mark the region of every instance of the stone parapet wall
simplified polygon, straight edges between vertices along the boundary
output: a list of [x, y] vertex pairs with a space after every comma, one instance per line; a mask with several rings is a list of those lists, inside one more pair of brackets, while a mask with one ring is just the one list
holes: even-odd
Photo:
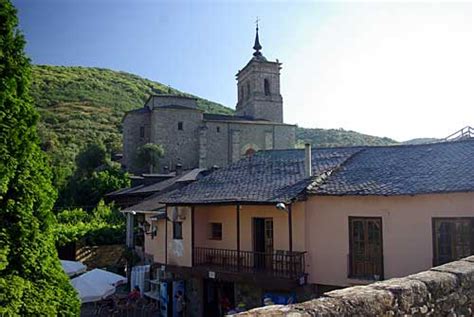
[[317, 299], [293, 305], [276, 305], [258, 308], [239, 314], [239, 316], [270, 316], [274, 317], [281, 316], [301, 317], [305, 316], [474, 316], [474, 255], [464, 259], [433, 268], [427, 271], [407, 276], [374, 283], [366, 286], [357, 286], [329, 292]]

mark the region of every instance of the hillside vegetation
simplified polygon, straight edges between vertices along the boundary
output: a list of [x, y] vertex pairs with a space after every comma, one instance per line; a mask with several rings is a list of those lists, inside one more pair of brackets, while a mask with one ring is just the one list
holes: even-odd
[[[43, 144], [43, 149], [50, 154], [54, 171], [55, 182], [59, 187], [63, 186], [66, 178], [71, 175], [74, 168], [74, 158], [85, 145], [92, 142], [99, 142], [105, 144], [109, 152], [119, 152], [121, 148], [121, 123], [124, 113], [129, 110], [142, 107], [147, 98], [152, 94], [173, 93], [192, 96], [158, 83], [132, 74], [97, 68], [36, 65], [32, 70], [32, 84], [30, 92], [39, 111], [41, 116], [39, 131]], [[198, 97], [198, 108], [210, 113], [231, 114], [233, 110], [216, 103]]]
[[302, 146], [306, 142], [310, 142], [313, 146], [322, 147], [349, 146], [359, 146], [364, 145], [373, 146], [399, 144], [398, 142], [392, 139], [384, 137], [379, 137], [363, 134], [357, 132], [341, 129], [319, 129], [297, 128], [296, 135], [298, 142], [298, 146]]
[[[126, 111], [142, 107], [147, 98], [152, 94], [173, 93], [192, 96], [156, 82], [128, 73], [98, 68], [35, 65], [32, 70], [32, 86], [30, 92], [41, 115], [39, 130], [43, 145], [43, 149], [48, 153], [52, 161], [55, 184], [59, 187], [64, 186], [66, 179], [73, 173], [75, 155], [89, 143], [103, 143], [109, 152], [114, 153], [121, 151], [121, 121]], [[360, 134], [352, 131], [338, 130], [311, 129], [297, 128], [297, 137], [299, 142], [310, 141], [316, 146], [376, 145], [395, 144], [394, 140]], [[213, 102], [198, 97], [198, 107], [207, 113], [233, 114], [234, 110]]]

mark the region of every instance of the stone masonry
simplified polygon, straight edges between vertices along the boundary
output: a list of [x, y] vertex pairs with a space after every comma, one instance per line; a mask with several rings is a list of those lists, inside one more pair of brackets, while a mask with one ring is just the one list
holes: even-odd
[[366, 286], [356, 286], [329, 292], [317, 299], [293, 305], [276, 305], [258, 308], [239, 314], [239, 316], [255, 317], [260, 316], [269, 316], [273, 317], [286, 316], [296, 317], [317, 316], [461, 316], [474, 316], [474, 255], [463, 259], [433, 268], [427, 271], [400, 278], [396, 278], [371, 284]]
[[162, 144], [166, 153], [159, 163], [159, 172], [172, 171], [178, 163], [185, 169], [200, 168], [223, 167], [259, 150], [295, 148], [295, 126], [283, 123], [283, 103], [280, 91], [280, 75], [281, 63], [267, 60], [260, 52], [261, 46], [258, 40], [258, 29], [254, 56], [237, 75], [238, 98], [235, 116], [206, 114], [198, 110], [196, 98], [174, 95], [158, 95], [150, 96], [143, 108], [131, 111], [126, 114], [123, 121], [123, 165], [129, 172], [142, 173], [147, 171], [147, 167], [139, 167], [134, 160], [138, 147], [147, 143]]

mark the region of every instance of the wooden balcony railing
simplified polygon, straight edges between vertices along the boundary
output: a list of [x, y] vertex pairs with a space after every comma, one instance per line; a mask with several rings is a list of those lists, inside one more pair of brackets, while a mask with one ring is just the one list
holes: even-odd
[[293, 252], [278, 250], [271, 253], [233, 250], [195, 247], [193, 257], [195, 266], [206, 266], [212, 269], [221, 270], [227, 272], [252, 273], [263, 273], [278, 277], [295, 279], [299, 278], [305, 274], [305, 252]]

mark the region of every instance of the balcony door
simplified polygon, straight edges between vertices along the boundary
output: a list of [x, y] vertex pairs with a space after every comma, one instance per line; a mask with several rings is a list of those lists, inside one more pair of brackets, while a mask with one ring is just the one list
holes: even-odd
[[377, 280], [381, 279], [383, 276], [382, 227], [382, 218], [376, 217], [349, 217], [349, 240], [350, 245], [349, 256], [349, 278], [355, 278]]
[[465, 257], [474, 254], [474, 218], [433, 218], [433, 227], [434, 265], [439, 265]]
[[273, 218], [253, 218], [253, 240], [254, 244], [253, 251], [255, 252], [254, 257], [254, 267], [261, 269], [271, 266], [272, 255], [273, 251]]

